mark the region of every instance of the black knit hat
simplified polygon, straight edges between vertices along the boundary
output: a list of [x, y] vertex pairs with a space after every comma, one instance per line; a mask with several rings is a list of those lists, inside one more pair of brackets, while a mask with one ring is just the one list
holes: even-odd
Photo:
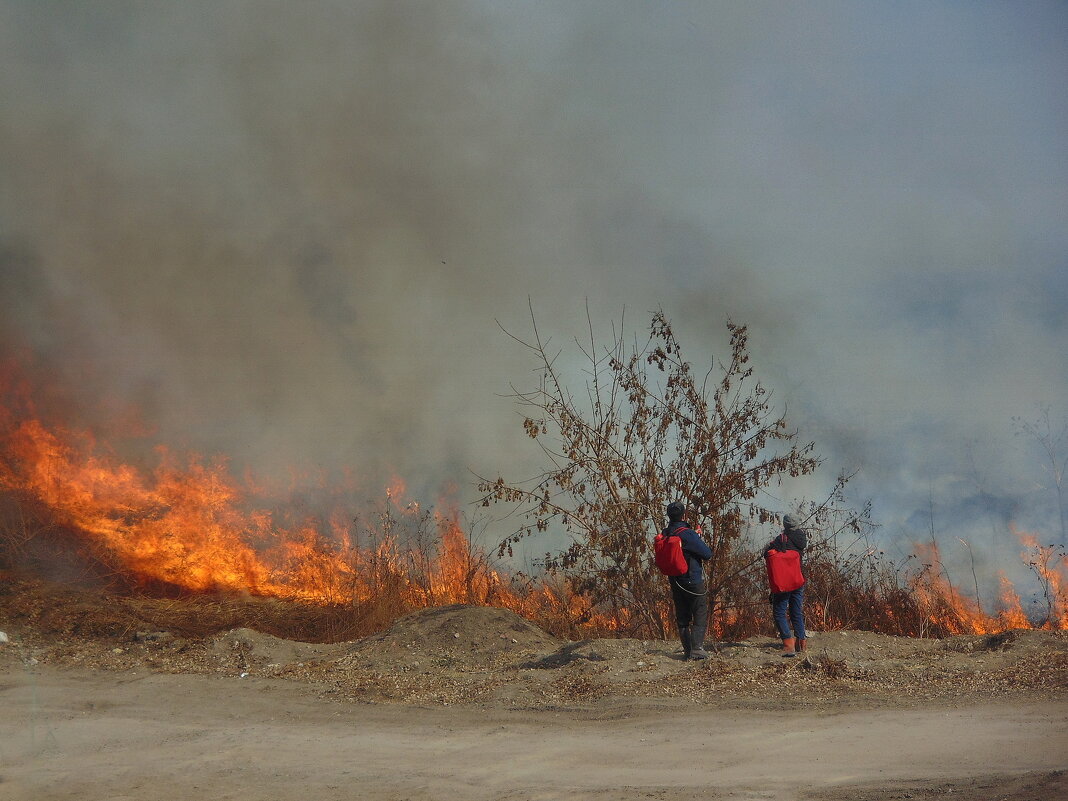
[[669, 520], [673, 522], [683, 520], [686, 513], [686, 506], [680, 501], [674, 501], [669, 504], [668, 505], [666, 510]]

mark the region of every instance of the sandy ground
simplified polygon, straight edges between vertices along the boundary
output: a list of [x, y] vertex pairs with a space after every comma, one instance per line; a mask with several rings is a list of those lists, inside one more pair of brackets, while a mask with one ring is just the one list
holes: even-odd
[[271, 801], [508, 799], [514, 801], [541, 799], [872, 799], [946, 797], [965, 799], [1067, 799], [1068, 699], [1031, 698], [892, 709], [851, 705], [789, 710], [702, 707], [677, 699], [609, 700], [581, 709], [521, 709], [353, 703], [324, 700], [313, 685], [260, 677], [155, 674], [143, 670], [109, 672], [7, 662], [0, 676], [0, 799], [7, 801], [172, 801], [176, 799], [262, 799]]
[[0, 591], [0, 626], [11, 635], [0, 646], [0, 801], [226, 801], [330, 801], [337, 799], [456, 801], [759, 799], [842, 801], [951, 798], [966, 801], [1052, 801], [1068, 798], [1068, 632], [1021, 630], [940, 640], [904, 638], [857, 631], [811, 632], [805, 657], [784, 660], [774, 637], [715, 643], [711, 660], [686, 662], [674, 641], [626, 639], [563, 641], [504, 609], [453, 606], [425, 609], [400, 618], [387, 630], [353, 642], [313, 643], [280, 638], [244, 627], [194, 635], [184, 625], [195, 606], [89, 595], [57, 599], [32, 588]]

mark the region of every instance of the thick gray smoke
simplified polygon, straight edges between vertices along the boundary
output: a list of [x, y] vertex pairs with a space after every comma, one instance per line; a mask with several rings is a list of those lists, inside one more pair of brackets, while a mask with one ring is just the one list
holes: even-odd
[[[3, 328], [11, 345], [27, 345], [98, 408], [136, 406], [162, 440], [269, 472], [289, 465], [350, 466], [375, 480], [394, 469], [419, 490], [450, 480], [470, 487], [470, 472], [524, 474], [532, 455], [503, 392], [528, 382], [531, 363], [494, 321], [526, 331], [528, 297], [560, 345], [586, 330], [585, 302], [604, 333], [624, 308], [636, 330], [662, 305], [695, 362], [724, 353], [726, 317], [750, 324], [755, 364], [806, 439], [815, 439], [830, 469], [860, 469], [855, 485], [894, 538], [981, 531], [995, 542], [1010, 521], [1055, 532], [1052, 497], [1028, 438], [1013, 438], [1012, 415], [1033, 418], [1040, 403], [1067, 414], [1068, 187], [1065, 8], [1055, 3], [1014, 7], [931, 4], [365, 2], [42, 3], [0, 0], [0, 245]], [[783, 487], [783, 504], [815, 487]]]

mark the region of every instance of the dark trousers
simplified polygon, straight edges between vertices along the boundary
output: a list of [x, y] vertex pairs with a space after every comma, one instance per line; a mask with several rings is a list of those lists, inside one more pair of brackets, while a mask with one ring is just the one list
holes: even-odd
[[694, 643], [702, 644], [707, 629], [708, 613], [707, 595], [703, 584], [690, 582], [684, 578], [672, 577], [670, 583], [677, 624], [680, 630], [689, 628]]
[[[785, 639], [793, 637], [797, 639], [806, 639], [803, 604], [804, 598], [804, 587], [790, 592], [773, 593], [771, 597], [774, 619], [780, 638]], [[791, 624], [793, 629], [791, 634]]]

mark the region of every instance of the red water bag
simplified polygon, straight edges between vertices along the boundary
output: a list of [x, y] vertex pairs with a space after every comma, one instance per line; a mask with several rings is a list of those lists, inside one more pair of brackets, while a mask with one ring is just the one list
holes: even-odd
[[654, 538], [654, 558], [656, 566], [666, 576], [679, 576], [687, 573], [689, 569], [687, 561], [683, 553], [681, 537], [677, 535], [671, 535], [666, 537], [661, 533]]
[[770, 590], [774, 593], [789, 592], [801, 588], [805, 582], [801, 569], [801, 557], [799, 552], [795, 550], [788, 550], [784, 551], [770, 550], [765, 557]]

